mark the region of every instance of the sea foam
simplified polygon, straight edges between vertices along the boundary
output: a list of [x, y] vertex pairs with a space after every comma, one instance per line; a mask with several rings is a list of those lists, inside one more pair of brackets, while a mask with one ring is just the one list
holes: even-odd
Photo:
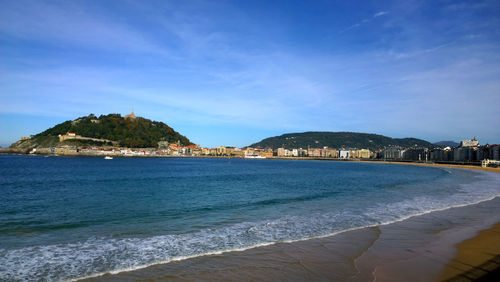
[[282, 242], [290, 242], [328, 236], [354, 229], [400, 221], [413, 216], [447, 208], [472, 204], [500, 196], [500, 175], [460, 170], [408, 166], [330, 162], [296, 162], [269, 160], [260, 162], [235, 160], [229, 165], [223, 160], [120, 159], [106, 167], [100, 166], [103, 160], [90, 158], [25, 158], [16, 156], [9, 159], [9, 166], [0, 166], [0, 259], [0, 281], [39, 280], [61, 281], [142, 268], [150, 265], [229, 251], [241, 250]]
[[389, 203], [380, 202], [368, 207], [357, 207], [329, 212], [295, 216], [286, 215], [276, 219], [239, 223], [220, 228], [208, 228], [186, 234], [171, 234], [141, 238], [120, 238], [92, 237], [83, 242], [26, 247], [18, 249], [0, 249], [0, 277], [4, 280], [49, 280], [53, 281], [68, 280], [93, 276], [108, 272], [113, 273], [141, 268], [154, 264], [205, 255], [237, 250], [241, 250], [281, 242], [288, 242], [328, 236], [347, 230], [382, 224], [387, 224], [414, 216], [448, 208], [473, 204], [500, 196], [499, 176], [491, 174], [481, 174], [481, 180], [467, 184], [460, 184], [456, 192], [444, 197], [436, 197], [432, 195], [421, 196]]

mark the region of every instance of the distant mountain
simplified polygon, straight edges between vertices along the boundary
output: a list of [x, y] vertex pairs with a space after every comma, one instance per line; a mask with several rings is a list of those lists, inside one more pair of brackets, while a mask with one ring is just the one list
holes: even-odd
[[461, 144], [453, 141], [438, 141], [440, 142], [436, 142], [432, 144], [443, 147], [457, 147]]
[[[25, 140], [21, 140], [11, 145], [11, 148], [44, 148], [67, 144], [68, 145], [86, 146], [97, 145], [109, 145], [114, 144], [126, 147], [144, 148], [149, 147], [157, 147], [159, 141], [166, 141], [170, 143], [178, 142], [182, 145], [191, 145], [192, 143], [189, 139], [180, 134], [163, 122], [153, 121], [141, 117], [137, 117], [133, 114], [123, 117], [119, 114], [102, 115], [97, 117], [92, 114], [88, 116], [78, 118], [72, 121], [66, 121], [35, 135], [31, 139]], [[67, 134], [69, 132], [87, 138], [87, 140], [81, 139], [66, 140], [59, 142], [58, 136]], [[90, 138], [98, 139], [92, 141]]]
[[381, 135], [374, 134], [347, 132], [306, 132], [302, 133], [290, 133], [264, 139], [261, 141], [248, 146], [251, 147], [260, 147], [265, 148], [269, 147], [274, 149], [282, 147], [290, 149], [293, 148], [321, 148], [325, 146], [332, 148], [360, 148], [375, 150], [390, 146], [411, 147], [424, 147], [429, 148], [436, 147], [431, 143], [424, 140], [413, 138], [392, 138]]

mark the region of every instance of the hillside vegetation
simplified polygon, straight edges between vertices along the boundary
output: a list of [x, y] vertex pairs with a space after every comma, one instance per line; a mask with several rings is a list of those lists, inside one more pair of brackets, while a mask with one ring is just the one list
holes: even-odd
[[436, 146], [424, 140], [413, 138], [392, 138], [381, 135], [374, 134], [347, 132], [305, 132], [303, 133], [290, 133], [264, 139], [249, 146], [250, 147], [260, 147], [265, 148], [269, 147], [274, 149], [282, 147], [290, 149], [295, 148], [321, 148], [325, 146], [332, 148], [360, 148], [375, 150], [390, 146], [413, 147], [422, 147], [431, 148]]
[[[166, 141], [170, 143], [178, 142], [182, 145], [192, 145], [190, 140], [177, 132], [166, 124], [162, 122], [153, 121], [140, 117], [133, 119], [127, 119], [118, 114], [101, 115], [97, 117], [92, 114], [88, 116], [79, 118], [73, 121], [66, 121], [33, 136], [31, 140], [19, 141], [11, 145], [14, 147], [44, 147], [55, 146], [59, 144], [58, 135], [63, 135], [69, 132], [85, 137], [100, 139], [104, 139], [112, 141], [117, 141], [120, 146], [138, 148], [157, 147], [158, 141]], [[66, 140], [64, 143], [68, 145], [110, 145], [110, 142], [104, 142], [85, 140]]]
[[435, 142], [434, 144], [439, 146], [446, 147], [457, 147], [461, 144], [460, 143], [453, 141], [438, 141], [440, 142]]

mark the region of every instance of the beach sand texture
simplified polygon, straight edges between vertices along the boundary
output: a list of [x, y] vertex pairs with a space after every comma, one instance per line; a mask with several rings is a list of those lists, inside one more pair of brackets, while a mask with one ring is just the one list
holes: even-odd
[[500, 223], [496, 223], [493, 227], [481, 231], [474, 237], [466, 240], [458, 244], [456, 256], [447, 264], [445, 269], [438, 278], [438, 280], [461, 281], [475, 280], [481, 278], [485, 281], [500, 281]]

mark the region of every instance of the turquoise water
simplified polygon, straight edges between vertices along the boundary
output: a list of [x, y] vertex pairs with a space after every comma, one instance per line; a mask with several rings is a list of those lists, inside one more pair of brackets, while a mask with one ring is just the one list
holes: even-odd
[[0, 155], [0, 280], [66, 280], [90, 276], [105, 272], [134, 269], [157, 263], [218, 252], [241, 249], [278, 242], [298, 240], [329, 235], [348, 229], [391, 222], [435, 210], [487, 200], [500, 195], [500, 178], [496, 174], [464, 170], [383, 164], [314, 161], [174, 158], [118, 158], [114, 159]]

